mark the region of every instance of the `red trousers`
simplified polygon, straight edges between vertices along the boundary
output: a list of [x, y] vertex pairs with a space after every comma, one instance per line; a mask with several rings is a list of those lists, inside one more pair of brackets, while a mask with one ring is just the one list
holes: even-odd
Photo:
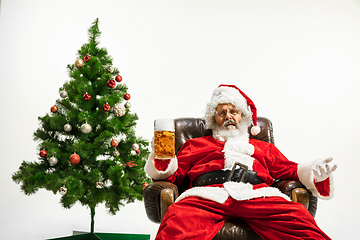
[[305, 207], [298, 203], [288, 201], [280, 197], [273, 197], [259, 198], [243, 201], [237, 201], [230, 197], [227, 200], [223, 205], [209, 200], [195, 197], [188, 197], [178, 202], [173, 204], [168, 208], [157, 234], [156, 240], [190, 239], [201, 240], [212, 239], [222, 227], [225, 220], [232, 218], [240, 218], [246, 221], [251, 228], [263, 239], [280, 240], [289, 239], [297, 239], [301, 240], [308, 239], [330, 239], [317, 225], [314, 219]]

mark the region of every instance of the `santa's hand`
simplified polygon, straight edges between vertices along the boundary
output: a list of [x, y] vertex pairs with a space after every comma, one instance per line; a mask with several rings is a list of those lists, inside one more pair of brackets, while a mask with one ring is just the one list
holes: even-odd
[[337, 165], [336, 164], [331, 167], [328, 163], [330, 163], [333, 159], [334, 158], [330, 157], [320, 162], [319, 163], [315, 165], [314, 170], [313, 168], [314, 178], [315, 182], [320, 182], [326, 180], [331, 174], [331, 173], [337, 169]]

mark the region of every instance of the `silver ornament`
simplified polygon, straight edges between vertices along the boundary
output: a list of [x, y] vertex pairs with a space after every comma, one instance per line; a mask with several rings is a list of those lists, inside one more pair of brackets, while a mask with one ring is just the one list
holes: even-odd
[[49, 158], [48, 161], [51, 167], [52, 166], [53, 166], [57, 164], [58, 160], [57, 158], [53, 156], [54, 157]]
[[64, 98], [68, 97], [68, 93], [64, 90], [63, 89], [60, 93], [60, 95], [63, 99]]
[[132, 148], [135, 152], [136, 151], [139, 149], [139, 145], [137, 143], [133, 143], [135, 144], [132, 144]]
[[120, 155], [119, 151], [118, 150], [114, 150], [113, 153], [113, 154], [115, 157], [119, 157]]
[[68, 123], [64, 125], [64, 131], [66, 132], [70, 132], [72, 130], [72, 126]]
[[131, 103], [130, 102], [126, 102], [124, 106], [126, 106], [124, 107], [128, 109], [131, 108]]
[[66, 189], [65, 185], [59, 189], [59, 192], [61, 195], [65, 195], [67, 192], [67, 187]]
[[82, 133], [85, 134], [89, 134], [91, 132], [92, 128], [90, 124], [86, 123], [85, 123], [81, 125], [81, 129], [80, 127]]
[[100, 189], [104, 187], [104, 183], [102, 181], [98, 181], [97, 183], [96, 181], [96, 188]]
[[125, 107], [122, 104], [118, 103], [114, 105], [113, 110], [115, 115], [120, 117], [125, 115], [126, 111]]
[[108, 65], [107, 70], [109, 73], [113, 73], [114, 71], [114, 67], [110, 66], [109, 67]]

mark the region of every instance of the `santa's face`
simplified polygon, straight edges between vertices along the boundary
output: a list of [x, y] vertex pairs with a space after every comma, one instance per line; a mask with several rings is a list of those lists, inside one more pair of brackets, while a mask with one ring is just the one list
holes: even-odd
[[219, 104], [216, 109], [215, 119], [216, 123], [220, 126], [222, 126], [226, 129], [230, 130], [231, 129], [237, 129], [240, 122], [242, 118], [241, 113], [234, 105], [230, 104]]

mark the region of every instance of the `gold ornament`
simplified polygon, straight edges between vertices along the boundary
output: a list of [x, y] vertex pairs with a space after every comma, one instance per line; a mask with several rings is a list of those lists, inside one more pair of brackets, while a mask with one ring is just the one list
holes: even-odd
[[84, 66], [84, 61], [83, 60], [79, 58], [78, 60], [77, 58], [74, 64], [76, 66], [74, 67], [81, 68]]

